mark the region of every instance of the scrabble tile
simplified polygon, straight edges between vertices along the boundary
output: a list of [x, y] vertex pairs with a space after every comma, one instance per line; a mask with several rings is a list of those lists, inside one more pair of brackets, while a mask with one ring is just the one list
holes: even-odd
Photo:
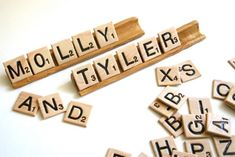
[[88, 126], [87, 125], [87, 124], [92, 107], [92, 106], [85, 104], [77, 102], [71, 101], [73, 102], [70, 102], [64, 117], [64, 121], [72, 124], [78, 125], [84, 127]]
[[159, 119], [160, 124], [172, 135], [175, 137], [177, 137], [183, 133], [184, 129], [183, 130], [182, 115], [178, 112], [174, 113], [176, 114], [169, 116], [171, 117], [166, 118], [168, 117], [164, 117], [164, 116]]
[[159, 100], [166, 104], [167, 105], [168, 105], [176, 109], [178, 109], [184, 104], [187, 99], [187, 97], [183, 94], [177, 91], [176, 91], [171, 87], [167, 86], [160, 94], [158, 97], [158, 101]]
[[13, 83], [14, 83], [22, 80], [33, 75], [33, 74], [29, 65], [27, 61], [23, 55], [18, 57], [17, 57], [11, 60], [4, 62], [3, 64], [5, 68], [5, 70], [12, 84]]
[[157, 67], [156, 70], [156, 76], [157, 84], [160, 86], [173, 86], [181, 84], [181, 82], [179, 70], [177, 66], [171, 66], [169, 67]]
[[219, 157], [235, 157], [235, 135], [231, 136], [230, 138], [218, 137], [213, 137], [213, 139], [217, 153]]
[[159, 139], [151, 140], [150, 143], [153, 150], [154, 154], [155, 157], [171, 157], [172, 154], [174, 150], [177, 150], [175, 142], [173, 137], [172, 136], [168, 136], [168, 137], [161, 138]]
[[87, 31], [80, 33], [74, 36], [72, 36], [72, 40], [76, 50], [79, 56], [81, 56], [88, 53], [98, 49], [98, 48], [93, 35], [91, 32], [92, 31]]
[[117, 51], [117, 56], [121, 65], [122, 69], [125, 71], [137, 65], [142, 63], [142, 61], [139, 53], [137, 47], [133, 44], [126, 46], [118, 50]]
[[197, 78], [201, 76], [200, 72], [198, 70], [194, 64], [193, 65], [192, 61], [188, 60], [184, 62], [183, 62], [178, 65], [180, 73], [180, 77], [182, 82], [186, 82]]
[[226, 137], [230, 137], [231, 135], [231, 123], [230, 119], [223, 116], [221, 116], [213, 114], [208, 114], [207, 117], [207, 130], [209, 133], [217, 135]]
[[151, 104], [149, 107], [151, 109], [155, 112], [160, 114], [166, 117], [168, 117], [175, 113], [177, 110], [163, 103], [157, 99], [155, 99]]
[[98, 73], [100, 79], [103, 80], [107, 79], [118, 74], [120, 74], [120, 71], [114, 56], [111, 54], [110, 54], [98, 59], [94, 61], [94, 66]]
[[94, 29], [94, 33], [100, 47], [104, 47], [105, 46], [113, 43], [117, 41], [118, 41], [118, 37], [114, 26], [112, 22], [109, 22], [109, 23], [101, 25], [95, 28]]
[[157, 39], [154, 37], [150, 37], [152, 38], [148, 38], [143, 40], [139, 42], [138, 41], [138, 45], [140, 52], [140, 53], [144, 62], [154, 58], [160, 55], [161, 55], [161, 51], [158, 44]]
[[137, 156], [140, 157], [148, 157], [145, 153], [141, 153]]
[[60, 65], [68, 62], [77, 58], [78, 57], [73, 45], [72, 41], [70, 39], [66, 39], [64, 40], [63, 40], [52, 45], [52, 48], [56, 59], [58, 64]]
[[72, 71], [73, 76], [75, 80], [75, 82], [79, 90], [82, 90], [91, 86], [98, 83], [99, 82], [96, 74], [92, 65], [93, 64], [87, 64], [82, 66], [81, 66], [73, 70]]
[[181, 43], [179, 39], [178, 34], [175, 28], [172, 27], [172, 28], [167, 29], [158, 33], [158, 34], [160, 41], [161, 46], [164, 52], [170, 51], [171, 50], [181, 45]]
[[230, 89], [228, 94], [226, 98], [225, 99], [225, 104], [234, 109], [235, 109], [235, 87], [231, 87], [231, 89]]
[[47, 47], [44, 47], [37, 49], [27, 54], [27, 56], [29, 63], [32, 68], [33, 73], [36, 74], [38, 73], [54, 67], [55, 67], [55, 64], [53, 60], [50, 52], [48, 48]]
[[188, 98], [188, 102], [189, 112], [191, 114], [203, 114], [212, 113], [212, 108], [211, 103], [209, 98], [196, 98], [190, 97], [192, 98]]
[[59, 114], [64, 112], [65, 110], [64, 106], [63, 105], [62, 101], [58, 93], [54, 93], [56, 94], [52, 94], [44, 97], [39, 98], [38, 101], [40, 109], [41, 112], [44, 119], [46, 119]]
[[213, 86], [212, 93], [212, 97], [217, 99], [224, 100], [227, 96], [229, 92], [229, 91], [232, 87], [233, 85], [234, 87], [234, 84], [230, 82], [227, 82], [219, 80], [213, 80]]
[[109, 148], [106, 154], [106, 157], [131, 157], [131, 154], [118, 150], [117, 149]]
[[21, 92], [18, 97], [13, 107], [13, 110], [17, 112], [18, 112], [32, 116], [35, 116], [38, 110], [38, 108], [39, 108], [37, 99], [41, 97], [41, 96], [30, 93], [25, 92]]
[[198, 157], [210, 157], [214, 156], [212, 154], [212, 150], [210, 146], [209, 139], [195, 139], [193, 140], [189, 140], [185, 141], [185, 143], [186, 151], [190, 153], [198, 155], [196, 156]]
[[235, 70], [235, 58], [231, 58], [233, 59], [228, 60], [228, 62]]
[[207, 137], [208, 135], [206, 133], [206, 115], [204, 114], [191, 114], [187, 115], [183, 115], [182, 117], [184, 129], [185, 136], [188, 138], [194, 138]]
[[190, 153], [175, 151], [173, 151], [173, 153], [172, 157], [198, 157], [195, 155]]

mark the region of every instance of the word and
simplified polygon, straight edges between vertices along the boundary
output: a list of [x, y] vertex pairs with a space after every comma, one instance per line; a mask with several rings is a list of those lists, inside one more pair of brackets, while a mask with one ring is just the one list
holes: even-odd
[[44, 97], [30, 93], [26, 92], [21, 92], [18, 97], [13, 107], [14, 111], [32, 116], [36, 116], [38, 110], [40, 110], [43, 119], [46, 119], [65, 112], [64, 121], [70, 123], [81, 126], [86, 127], [87, 123], [91, 110], [92, 106], [85, 104], [77, 102], [71, 101], [66, 109], [64, 106], [60, 96], [58, 93], [52, 94]]

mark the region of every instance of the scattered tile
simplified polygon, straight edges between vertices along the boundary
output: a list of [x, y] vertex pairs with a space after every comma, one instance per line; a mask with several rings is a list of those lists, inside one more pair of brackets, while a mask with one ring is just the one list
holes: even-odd
[[209, 98], [200, 98], [190, 97], [192, 98], [188, 98], [188, 102], [189, 112], [191, 114], [203, 114], [212, 113], [212, 108], [211, 103]]
[[160, 86], [175, 86], [181, 84], [181, 82], [179, 70], [178, 66], [171, 66], [169, 67], [157, 67], [156, 70], [156, 76], [157, 84]]
[[54, 93], [56, 94], [47, 95], [49, 96], [40, 97], [38, 100], [39, 105], [40, 109], [41, 112], [44, 119], [46, 119], [59, 114], [65, 112], [65, 108], [64, 107], [61, 99], [58, 93]]
[[210, 157], [214, 156], [212, 154], [212, 150], [210, 146], [209, 139], [195, 139], [193, 140], [189, 140], [185, 141], [185, 143], [186, 151], [190, 153], [198, 155], [196, 156], [198, 157]]
[[171, 117], [166, 118], [168, 117], [164, 117], [164, 116], [159, 119], [160, 124], [172, 135], [175, 137], [177, 137], [182, 134], [184, 130], [183, 128], [182, 119], [182, 115], [178, 112], [174, 113], [176, 114], [169, 116]]
[[219, 80], [213, 80], [212, 93], [212, 97], [217, 99], [224, 100], [227, 96], [229, 92], [229, 91], [234, 85], [233, 83], [229, 82], [227, 82]]
[[38, 101], [37, 101], [41, 96], [26, 92], [21, 92], [18, 97], [13, 107], [13, 110], [18, 112], [32, 116], [35, 116], [37, 113], [39, 107], [38, 105]]
[[197, 78], [201, 76], [200, 72], [198, 70], [194, 64], [193, 65], [192, 61], [188, 60], [184, 62], [183, 62], [178, 65], [180, 73], [180, 77], [182, 81], [182, 82], [186, 82]]
[[155, 99], [151, 104], [149, 107], [151, 109], [155, 112], [162, 115], [166, 117], [168, 117], [175, 113], [177, 110], [163, 103], [157, 99]]
[[168, 137], [161, 138], [159, 139], [151, 140], [150, 143], [154, 153], [155, 157], [171, 157], [174, 150], [177, 150], [175, 142], [173, 137], [172, 136], [168, 136]]
[[177, 91], [176, 91], [171, 87], [167, 86], [160, 94], [158, 97], [158, 99], [167, 105], [168, 105], [176, 109], [178, 109], [184, 104], [187, 99], [187, 97], [183, 94]]
[[217, 135], [226, 137], [230, 137], [231, 135], [231, 122], [229, 118], [225, 118], [224, 116], [221, 116], [209, 113], [208, 115], [207, 113], [207, 130], [209, 133]]
[[213, 137], [213, 139], [217, 153], [219, 157], [235, 157], [235, 135], [231, 136], [230, 138], [220, 137]]
[[182, 117], [184, 129], [185, 136], [188, 138], [196, 138], [207, 137], [208, 135], [206, 133], [206, 115], [204, 114], [191, 114], [187, 115], [183, 115]]
[[106, 154], [106, 157], [131, 157], [131, 154], [118, 150], [117, 149], [109, 148]]
[[88, 126], [87, 125], [87, 124], [92, 107], [92, 106], [85, 104], [77, 102], [71, 101], [68, 106], [67, 110], [64, 116], [64, 121], [70, 123], [84, 127]]

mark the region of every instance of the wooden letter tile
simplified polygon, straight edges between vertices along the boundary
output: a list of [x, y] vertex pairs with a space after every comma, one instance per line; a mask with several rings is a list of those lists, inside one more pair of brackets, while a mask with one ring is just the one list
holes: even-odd
[[181, 45], [181, 43], [179, 39], [178, 34], [175, 28], [172, 27], [172, 28], [167, 29], [159, 33], [158, 34], [160, 40], [161, 46], [162, 47], [164, 52], [170, 51], [172, 49], [177, 47]]
[[230, 137], [231, 135], [231, 122], [229, 118], [227, 118], [217, 115], [212, 114], [208, 114], [207, 117], [207, 131], [213, 134], [226, 137]]
[[156, 74], [157, 84], [160, 86], [173, 86], [181, 84], [181, 82], [179, 70], [177, 66], [173, 66], [171, 67], [160, 67], [156, 68]]
[[168, 117], [164, 117], [164, 116], [159, 119], [159, 121], [166, 130], [170, 132], [169, 133], [175, 137], [177, 137], [183, 133], [183, 129], [182, 116], [180, 113], [176, 112], [175, 114], [167, 118]]
[[3, 63], [5, 68], [5, 70], [12, 84], [13, 83], [14, 83], [24, 79], [28, 77], [33, 75], [33, 74], [29, 65], [27, 61], [23, 55], [21, 56], [20, 56], [14, 59], [7, 61]]
[[144, 153], [140, 153], [138, 157], [149, 157]]
[[230, 138], [216, 137], [213, 138], [216, 150], [219, 157], [235, 157], [235, 135], [231, 136]]
[[158, 97], [158, 99], [167, 105], [168, 105], [176, 109], [178, 109], [184, 104], [187, 99], [187, 97], [181, 93], [177, 91], [176, 91], [171, 87], [167, 86], [169, 87], [164, 88], [164, 89], [160, 94]]
[[88, 53], [98, 49], [96, 42], [95, 42], [93, 34], [92, 35], [91, 31], [87, 31], [80, 33], [72, 37], [73, 42], [76, 50], [79, 56], [81, 56]]
[[179, 68], [180, 73], [180, 77], [182, 81], [182, 82], [186, 82], [197, 78], [201, 76], [200, 72], [198, 70], [193, 63], [189, 60], [188, 60], [184, 62], [179, 64], [178, 66]]
[[228, 62], [235, 70], [235, 58], [231, 58], [233, 59], [228, 60]]
[[70, 39], [66, 39], [64, 40], [59, 42], [52, 45], [52, 48], [56, 59], [58, 64], [60, 65], [75, 59], [77, 58], [77, 54], [75, 50], [71, 40]]
[[209, 139], [198, 139], [196, 140], [191, 140], [185, 141], [185, 143], [186, 151], [190, 153], [198, 155], [196, 156], [198, 157], [210, 157], [214, 156], [212, 154], [212, 150], [210, 146]]
[[172, 157], [197, 157], [197, 156], [190, 153], [181, 152], [177, 151], [173, 151], [173, 153]]
[[184, 129], [185, 136], [189, 138], [194, 138], [207, 137], [206, 132], [206, 115], [204, 114], [190, 114], [188, 115], [183, 115], [182, 117]]
[[151, 109], [155, 112], [160, 114], [166, 117], [169, 117], [170, 116], [177, 111], [177, 110], [165, 104], [157, 99], [155, 99], [151, 104], [149, 107]]
[[229, 106], [230, 107], [235, 110], [235, 87], [231, 87], [231, 88], [225, 100], [225, 104]]
[[234, 87], [234, 84], [230, 82], [227, 82], [219, 80], [213, 80], [213, 86], [212, 97], [217, 99], [224, 100], [227, 96], [229, 92], [229, 91], [232, 87], [233, 85]]
[[106, 154], [106, 157], [131, 157], [131, 154], [118, 150], [117, 149], [109, 148]]
[[157, 41], [155, 37], [151, 37], [153, 38], [148, 38], [143, 40], [139, 42], [138, 43], [139, 48], [140, 52], [141, 55], [144, 62], [156, 57], [162, 54], [161, 53], [161, 52]]
[[150, 143], [154, 153], [155, 157], [171, 157], [174, 150], [177, 150], [175, 142], [173, 137], [172, 136], [168, 136], [168, 137], [161, 138], [159, 139], [151, 140]]
[[38, 105], [38, 101], [37, 101], [41, 96], [30, 93], [25, 92], [21, 92], [18, 97], [13, 107], [13, 110], [18, 112], [32, 116], [35, 116], [37, 112], [39, 107]]
[[29, 60], [29, 64], [31, 65], [33, 73], [36, 74], [40, 72], [44, 71], [51, 68], [55, 66], [55, 64], [53, 60], [50, 52], [48, 48], [47, 47], [44, 47], [37, 49], [27, 54], [28, 60]]
[[86, 64], [88, 65], [81, 66], [73, 70], [72, 71], [73, 76], [75, 80], [75, 82], [79, 90], [81, 90], [91, 86], [98, 83], [99, 82], [96, 74], [92, 65], [93, 64]]
[[110, 23], [109, 21], [109, 23], [99, 26], [95, 28], [94, 29], [94, 33], [100, 47], [104, 47], [105, 46], [113, 43], [117, 41], [118, 41], [118, 37], [114, 26], [111, 21]]
[[70, 123], [84, 127], [88, 126], [87, 125], [88, 120], [92, 107], [92, 106], [85, 104], [77, 102], [71, 101], [73, 102], [70, 102], [64, 117], [64, 121]]
[[210, 101], [210, 99], [208, 98], [188, 98], [188, 102], [189, 112], [191, 114], [203, 114], [212, 113], [212, 107]]
[[120, 73], [120, 71], [114, 56], [111, 54], [109, 54], [102, 58], [95, 60], [94, 63], [95, 68], [97, 71], [100, 79], [103, 80], [107, 79]]
[[143, 62], [142, 61], [142, 60], [138, 51], [137, 47], [133, 44], [126, 46], [125, 47], [118, 50], [117, 49], [117, 54], [118, 58], [123, 70], [125, 71]]
[[52, 94], [44, 97], [39, 98], [38, 101], [40, 109], [41, 112], [44, 119], [46, 119], [53, 116], [57, 115], [64, 112], [65, 110], [64, 106], [63, 105], [62, 101], [58, 93], [54, 93], [56, 94]]

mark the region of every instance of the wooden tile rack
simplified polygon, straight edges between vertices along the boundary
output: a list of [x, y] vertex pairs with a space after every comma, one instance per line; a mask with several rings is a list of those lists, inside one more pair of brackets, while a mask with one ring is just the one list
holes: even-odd
[[[160, 55], [152, 59], [142, 63], [132, 68], [125, 71], [121, 71], [121, 73], [112, 77], [102, 81], [96, 84], [82, 90], [78, 91], [79, 95], [82, 96], [90, 93], [101, 88], [119, 80], [120, 80], [138, 71], [156, 63], [166, 58], [176, 54], [185, 49], [190, 47], [206, 38], [205, 37], [205, 35], [201, 34], [199, 28], [199, 24], [197, 21], [193, 21], [180, 27], [176, 29], [181, 43], [181, 45], [171, 50], [166, 52], [162, 51], [163, 53]], [[72, 80], [74, 81], [73, 75], [71, 75]], [[157, 40], [159, 41], [158, 37]], [[116, 54], [115, 57], [117, 58]]]
[[[98, 48], [98, 49], [83, 55], [79, 57], [64, 64], [58, 65], [58, 63], [57, 63], [52, 49], [50, 49], [50, 52], [56, 65], [55, 66], [51, 68], [33, 75], [29, 76], [25, 78], [15, 82], [11, 81], [11, 83], [13, 87], [14, 88], [18, 88], [23, 86], [40, 79], [48, 76], [62, 70], [71, 66], [77, 64], [93, 57], [101, 54], [116, 47], [124, 44], [141, 36], [144, 35], [144, 31], [141, 28], [136, 17], [131, 17], [115, 24], [114, 25], [118, 37], [118, 41], [114, 41], [116, 42], [110, 44], [103, 47]], [[93, 36], [95, 36], [94, 33], [93, 31]], [[10, 77], [8, 78], [11, 80]]]

